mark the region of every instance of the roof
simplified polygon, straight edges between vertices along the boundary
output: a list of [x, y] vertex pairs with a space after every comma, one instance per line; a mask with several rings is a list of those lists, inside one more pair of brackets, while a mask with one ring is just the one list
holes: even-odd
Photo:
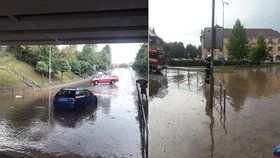
[[77, 0], [7, 0], [2, 0], [0, 7], [0, 44], [3, 45], [39, 44], [75, 44], [98, 43], [120, 43], [143, 42], [148, 42], [148, 0], [118, 0], [116, 4], [116, 0], [85, 0], [81, 1]]
[[[246, 33], [248, 38], [253, 38], [257, 37], [259, 33], [263, 33], [265, 37], [280, 37], [280, 33], [277, 31], [270, 29], [245, 29]], [[228, 29], [227, 27], [224, 31], [224, 36], [228, 36], [229, 34], [232, 30], [233, 29]]]
[[155, 29], [151, 27], [149, 29], [149, 36], [157, 36], [155, 32]]
[[[270, 29], [257, 29], [253, 28], [255, 29], [245, 29], [246, 33], [248, 38], [255, 38], [257, 37], [259, 33], [263, 33], [265, 37], [273, 37], [280, 38], [280, 33], [277, 31]], [[225, 28], [224, 31], [224, 36], [227, 37], [232, 30], [233, 29]], [[200, 37], [202, 38], [204, 36], [203, 31], [202, 29], [201, 35]]]
[[82, 90], [86, 90], [86, 88], [82, 88], [68, 87], [63, 87], [65, 88], [61, 88], [61, 90], [73, 91]]

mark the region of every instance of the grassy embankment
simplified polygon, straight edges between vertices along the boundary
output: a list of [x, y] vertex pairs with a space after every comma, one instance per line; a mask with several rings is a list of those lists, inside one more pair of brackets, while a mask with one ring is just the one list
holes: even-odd
[[[24, 62], [20, 61], [13, 56], [12, 54], [2, 53], [0, 55], [0, 87], [2, 87], [19, 86], [24, 84], [20, 79], [5, 70], [8, 67], [13, 69], [32, 80], [34, 83], [39, 84], [46, 83], [48, 82], [48, 78], [36, 72], [34, 67], [31, 66]], [[71, 82], [69, 81], [76, 80], [80, 79], [82, 78], [76, 75], [71, 72], [65, 72], [63, 76], [63, 81], [66, 82]], [[53, 75], [52, 79], [54, 82], [59, 81], [60, 81], [61, 73], [60, 73]]]
[[149, 96], [153, 96], [153, 95], [157, 94], [160, 87], [160, 83], [154, 80], [150, 79], [149, 80]]

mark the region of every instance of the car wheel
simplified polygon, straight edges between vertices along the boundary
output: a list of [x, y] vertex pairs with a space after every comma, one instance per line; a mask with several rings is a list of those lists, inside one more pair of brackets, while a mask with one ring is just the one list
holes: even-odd
[[94, 84], [97, 85], [99, 84], [99, 81], [95, 81]]
[[117, 81], [113, 80], [109, 83], [111, 84], [115, 84], [116, 82]]

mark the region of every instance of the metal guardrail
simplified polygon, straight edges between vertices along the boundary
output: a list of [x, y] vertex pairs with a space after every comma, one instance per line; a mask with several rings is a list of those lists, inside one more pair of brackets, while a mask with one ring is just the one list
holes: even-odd
[[[12, 94], [17, 93], [20, 91], [22, 93], [34, 92], [40, 89], [46, 88], [48, 87], [52, 88], [56, 88], [68, 86], [74, 86], [72, 87], [83, 86], [90, 86], [91, 84], [91, 83], [87, 81], [90, 79], [85, 79], [81, 80], [74, 80], [69, 82], [63, 83], [60, 82], [62, 81], [54, 81], [49, 84], [48, 82], [40, 84], [40, 88], [34, 89], [32, 86], [28, 85], [11, 86], [9, 87], [0, 87], [0, 95], [8, 95]], [[79, 84], [84, 83], [81, 85]]]
[[147, 121], [144, 107], [143, 98], [142, 99], [139, 91], [139, 85], [136, 81], [135, 84], [136, 82], [136, 86], [138, 97], [138, 102], [139, 104], [142, 117], [142, 121], [140, 121], [141, 131], [142, 135], [143, 133], [144, 139], [144, 155], [142, 155], [146, 158], [148, 158], [148, 123]]
[[[226, 121], [226, 102], [227, 92], [223, 82], [218, 78], [217, 78], [214, 83], [214, 101], [215, 99], [214, 104], [218, 102], [219, 105], [220, 103], [220, 109], [219, 109], [215, 106], [212, 108], [215, 109], [220, 115], [220, 122], [225, 132], [225, 134], [227, 134]], [[198, 86], [198, 74], [206, 75], [205, 74], [204, 72], [195, 71], [198, 73], [196, 73], [197, 83], [196, 83]], [[172, 70], [178, 70], [178, 75], [180, 74], [180, 70], [185, 71], [191, 71], [188, 69], [176, 69], [172, 68]], [[166, 75], [168, 72], [167, 71], [166, 69]], [[204, 80], [201, 81], [204, 82]], [[190, 70], [193, 71], [195, 70]], [[192, 89], [187, 89], [190, 90]]]
[[[219, 104], [222, 106], [224, 114], [226, 113], [226, 93], [227, 95], [226, 89], [223, 83], [220, 79], [217, 79], [219, 88], [218, 90], [219, 98], [216, 100], [219, 100]], [[167, 74], [169, 69], [172, 70], [177, 70], [178, 72], [178, 76], [180, 73], [180, 71], [193, 71], [195, 70], [191, 70], [188, 68], [189, 69], [179, 68], [167, 68], [165, 72]], [[197, 77], [198, 79], [198, 74], [202, 74], [205, 75], [205, 73], [203, 72], [196, 71], [197, 73]], [[214, 93], [216, 92], [214, 89]], [[215, 87], [215, 82], [214, 85]], [[214, 96], [215, 98], [215, 95]]]

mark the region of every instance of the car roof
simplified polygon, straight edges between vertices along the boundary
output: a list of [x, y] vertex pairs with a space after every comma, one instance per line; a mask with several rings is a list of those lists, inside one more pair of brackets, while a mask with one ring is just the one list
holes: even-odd
[[62, 90], [67, 90], [71, 91], [84, 90], [88, 90], [85, 88], [76, 88], [70, 87], [66, 87], [61, 89]]

